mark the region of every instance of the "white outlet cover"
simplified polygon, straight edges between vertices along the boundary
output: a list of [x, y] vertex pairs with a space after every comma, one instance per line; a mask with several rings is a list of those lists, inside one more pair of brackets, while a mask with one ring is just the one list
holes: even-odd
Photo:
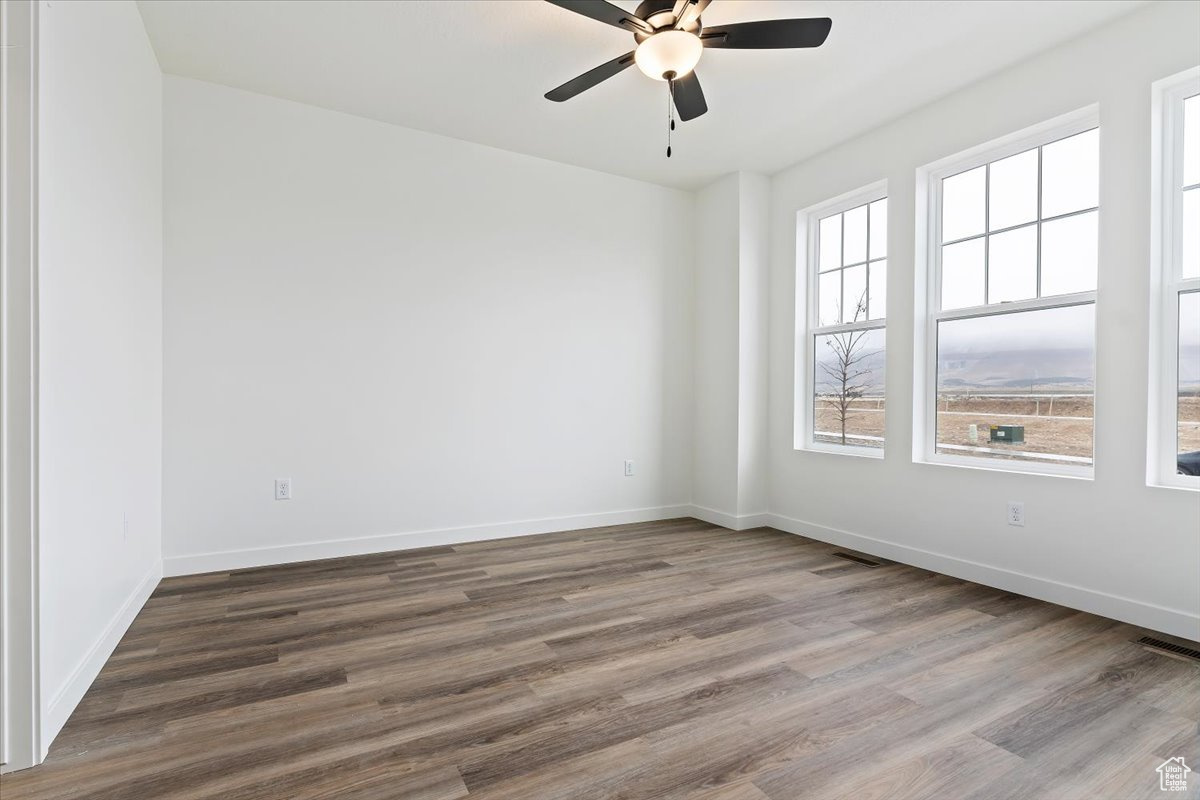
[[275, 479], [275, 500], [290, 500], [292, 487], [290, 478]]
[[624, 461], [624, 475], [628, 477], [634, 475], [634, 463], [632, 459], [628, 459]]
[[1024, 506], [1023, 502], [1010, 501], [1007, 505], [1007, 523], [1011, 526], [1024, 527], [1025, 523], [1025, 519]]

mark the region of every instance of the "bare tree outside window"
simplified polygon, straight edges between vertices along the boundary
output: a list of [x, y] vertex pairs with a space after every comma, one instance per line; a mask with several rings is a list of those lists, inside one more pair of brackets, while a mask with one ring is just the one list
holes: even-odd
[[[823, 337], [827, 350], [825, 359], [818, 356], [817, 364], [825, 375], [825, 380], [818, 382], [826, 388], [821, 397], [832, 409], [834, 419], [839, 426], [840, 444], [847, 444], [847, 424], [854, 410], [854, 404], [865, 396], [869, 390], [876, 387], [874, 359], [882, 351], [872, 346], [871, 334], [876, 332], [872, 329], [839, 332]], [[851, 322], [859, 322], [867, 316], [867, 299], [865, 291], [858, 301]]]

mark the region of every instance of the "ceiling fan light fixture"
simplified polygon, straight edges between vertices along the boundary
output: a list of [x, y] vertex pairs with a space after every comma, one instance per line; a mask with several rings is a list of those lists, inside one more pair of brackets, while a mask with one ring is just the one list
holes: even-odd
[[669, 73], [673, 79], [679, 79], [690, 73], [696, 66], [703, 51], [703, 45], [699, 37], [692, 33], [681, 30], [666, 30], [652, 35], [641, 42], [634, 53], [634, 59], [638, 67], [645, 75], [656, 80], [666, 80]]

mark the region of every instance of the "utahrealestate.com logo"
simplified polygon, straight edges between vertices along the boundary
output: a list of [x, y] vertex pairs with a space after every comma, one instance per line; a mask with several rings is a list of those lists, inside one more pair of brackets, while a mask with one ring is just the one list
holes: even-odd
[[1186, 764], [1182, 756], [1169, 759], [1156, 768], [1160, 778], [1160, 791], [1187, 791], [1187, 777], [1191, 770]]

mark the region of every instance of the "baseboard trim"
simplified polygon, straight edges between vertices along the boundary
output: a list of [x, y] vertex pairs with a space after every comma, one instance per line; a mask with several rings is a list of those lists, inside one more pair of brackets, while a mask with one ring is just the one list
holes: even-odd
[[46, 757], [49, 747], [79, 703], [162, 578], [162, 564], [158, 559], [127, 598], [122, 606], [111, 619], [103, 632], [76, 666], [70, 675], [49, 701], [41, 721], [41, 736], [39, 762]]
[[992, 566], [776, 514], [768, 514], [770, 526], [786, 532], [849, 548], [895, 561], [1110, 618], [1200, 642], [1200, 615], [1024, 573]]
[[166, 577], [188, 575], [394, 551], [511, 537], [661, 520], [692, 516], [692, 507], [688, 505], [673, 505], [481, 525], [418, 531], [267, 547], [163, 557], [163, 572]]
[[697, 519], [737, 531], [747, 530], [768, 525], [771, 515], [765, 512], [741, 515], [737, 515], [703, 506], [692, 504], [689, 514]]

